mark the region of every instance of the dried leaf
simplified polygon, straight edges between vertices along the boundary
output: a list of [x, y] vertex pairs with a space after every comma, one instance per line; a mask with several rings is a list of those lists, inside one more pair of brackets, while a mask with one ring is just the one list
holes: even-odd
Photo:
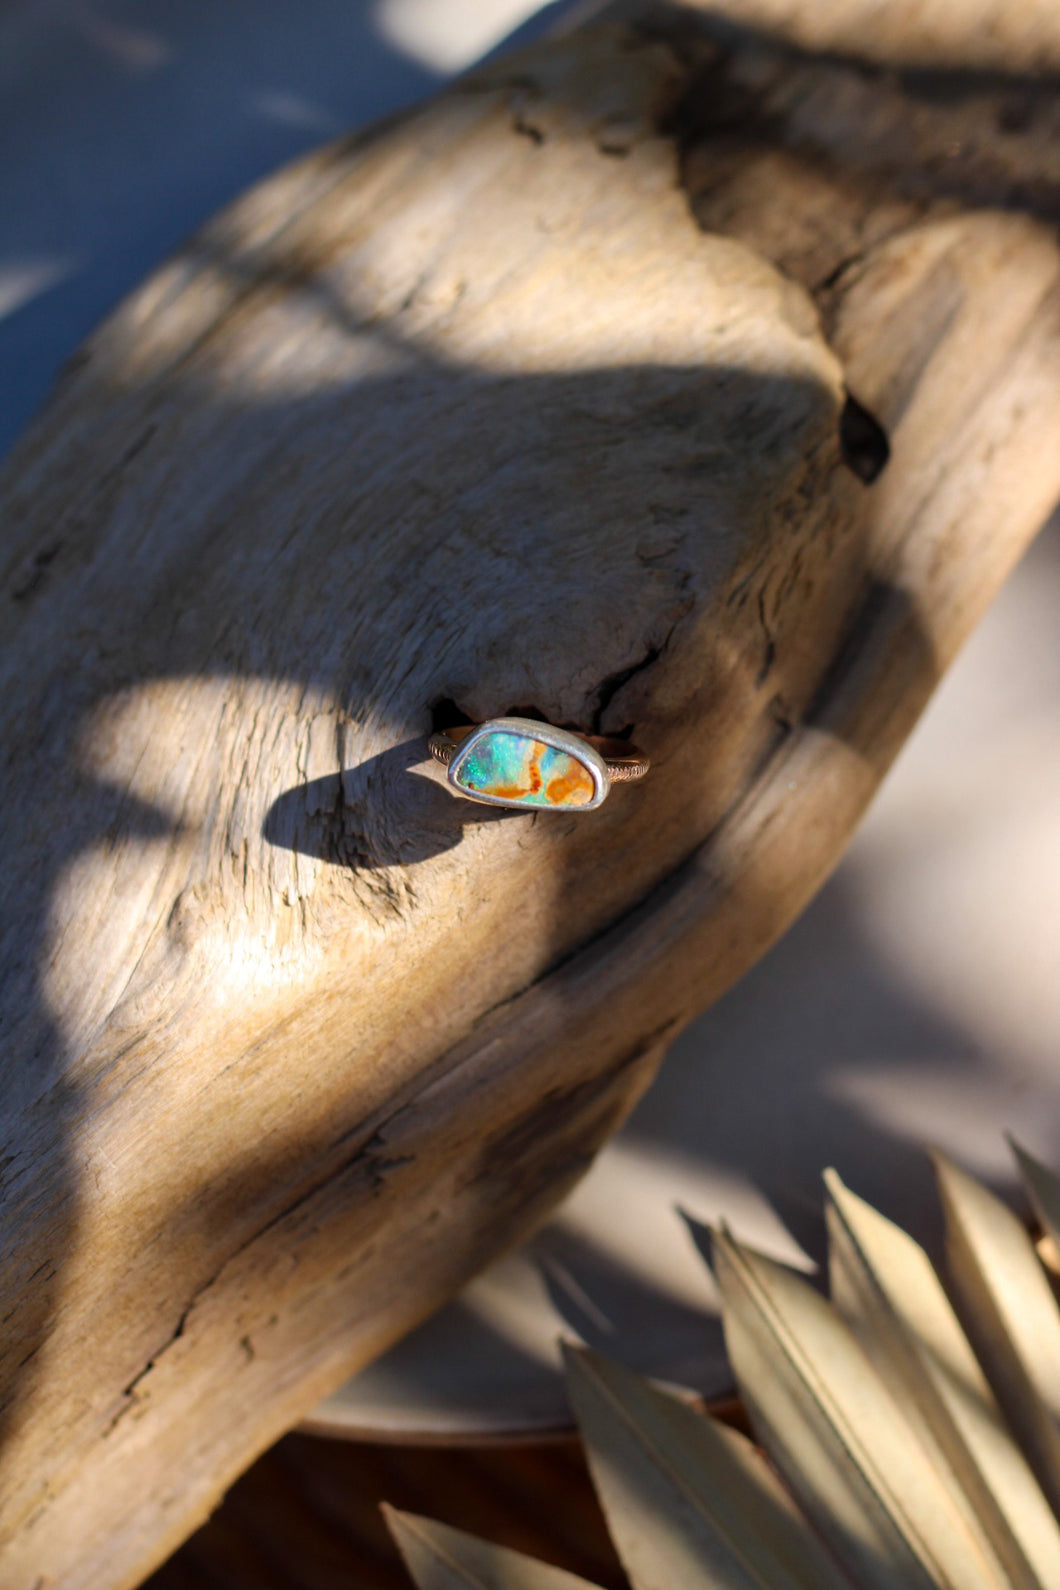
[[793, 1272], [721, 1234], [714, 1239], [714, 1266], [720, 1288], [729, 1357], [757, 1433], [804, 1510], [858, 1584], [869, 1590], [966, 1590], [987, 1586], [997, 1590], [1006, 1583], [969, 1533], [953, 1491], [942, 1484], [878, 1372], [847, 1325], [829, 1303]]
[[998, 1399], [1054, 1511], [1060, 1513], [1060, 1315], [1051, 1286], [1024, 1226], [999, 1198], [938, 1153], [935, 1167], [946, 1217], [948, 1271], [957, 1312]]
[[587, 1450], [592, 1474], [618, 1552], [636, 1590], [850, 1590], [849, 1583], [824, 1552], [761, 1456], [747, 1439], [658, 1389], [634, 1373], [589, 1351], [568, 1351], [568, 1387]]
[[[746, 1408], [775, 1469], [749, 1441], [627, 1370], [585, 1350], [568, 1353], [570, 1389], [595, 1481], [615, 1542], [635, 1590], [993, 1590], [1056, 1590], [1060, 1582], [1060, 1529], [1038, 1482], [1060, 1499], [1060, 1309], [1027, 1232], [1000, 1200], [939, 1156], [936, 1165], [946, 1214], [951, 1298], [919, 1245], [827, 1173], [832, 1302], [828, 1302], [801, 1277], [723, 1234], [715, 1236], [714, 1256], [729, 1354]], [[433, 1522], [388, 1512], [388, 1521], [421, 1590], [592, 1590], [581, 1579]], [[1050, 1242], [1060, 1249], [1060, 1181], [1024, 1154], [1020, 1161]]]
[[1010, 1144], [1017, 1159], [1022, 1176], [1038, 1218], [1050, 1243], [1053, 1255], [1060, 1254], [1060, 1179], [1010, 1139]]
[[383, 1505], [383, 1513], [391, 1533], [419, 1590], [598, 1590], [589, 1582], [574, 1574], [537, 1561], [511, 1549], [490, 1543], [447, 1525]]
[[1060, 1287], [1060, 1248], [1051, 1236], [1044, 1234], [1035, 1241], [1035, 1250], [1044, 1267], [1052, 1279], [1055, 1287]]
[[1060, 1564], [1060, 1528], [1014, 1440], [927, 1255], [913, 1239], [847, 1189], [834, 1171], [827, 1171], [831, 1298], [900, 1399], [900, 1406], [941, 1478], [965, 1498], [965, 1521], [1019, 1590], [1049, 1590]]

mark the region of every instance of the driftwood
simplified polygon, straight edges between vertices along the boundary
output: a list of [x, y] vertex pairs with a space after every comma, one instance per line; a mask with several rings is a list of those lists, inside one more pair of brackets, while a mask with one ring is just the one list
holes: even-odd
[[[1046, 81], [1060, 73], [1060, 14], [1051, 0], [889, 0], [690, 0], [683, 0], [683, 9], [707, 16], [715, 28], [726, 22], [768, 36], [774, 43], [820, 54], [848, 57], [851, 62], [913, 71], [985, 73], [995, 90], [1007, 86], [1020, 93], [1013, 76]], [[650, 0], [612, 0], [607, 14], [634, 21], [657, 17], [659, 6]]]
[[[1056, 104], [1046, 84], [906, 81], [663, 15], [652, 31], [594, 30], [493, 66], [416, 112], [287, 169], [225, 213], [127, 303], [81, 354], [2, 478], [7, 616], [5, 678], [3, 1432], [0, 1579], [6, 1588], [130, 1586], [201, 1519], [233, 1477], [304, 1410], [542, 1218], [633, 1104], [674, 1032], [762, 954], [826, 876], [945, 666], [1060, 492], [1060, 260], [1049, 218], [1056, 194]], [[452, 799], [424, 760], [430, 723], [516, 710], [638, 739], [656, 766], [591, 817], [501, 815]]]

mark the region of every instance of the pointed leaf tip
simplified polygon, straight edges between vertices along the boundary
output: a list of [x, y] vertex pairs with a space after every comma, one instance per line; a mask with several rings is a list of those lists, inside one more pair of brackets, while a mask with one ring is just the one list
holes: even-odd
[[575, 1574], [535, 1560], [515, 1550], [492, 1543], [437, 1521], [382, 1504], [383, 1516], [418, 1590], [599, 1590], [588, 1581]]
[[1060, 1246], [1060, 1177], [1018, 1144], [1010, 1135], [1008, 1141], [1017, 1162], [1023, 1183], [1038, 1220], [1055, 1245]]
[[749, 1441], [628, 1369], [594, 1352], [580, 1353], [569, 1383], [593, 1478], [617, 1549], [635, 1590], [707, 1590], [849, 1590], [764, 1460]]

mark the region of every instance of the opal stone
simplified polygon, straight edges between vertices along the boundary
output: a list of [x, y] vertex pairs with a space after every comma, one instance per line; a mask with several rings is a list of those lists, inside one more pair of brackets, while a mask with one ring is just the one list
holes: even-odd
[[594, 800], [596, 786], [589, 768], [568, 751], [550, 745], [528, 733], [498, 728], [483, 732], [468, 749], [454, 760], [450, 776], [455, 786], [471, 794], [484, 795], [530, 807], [557, 808], [586, 806]]

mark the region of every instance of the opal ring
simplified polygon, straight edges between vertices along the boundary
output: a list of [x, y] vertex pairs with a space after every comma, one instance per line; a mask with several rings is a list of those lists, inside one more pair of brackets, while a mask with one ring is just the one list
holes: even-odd
[[624, 740], [578, 734], [531, 719], [508, 717], [452, 728], [432, 734], [428, 743], [432, 756], [447, 767], [450, 786], [461, 796], [502, 807], [588, 811], [600, 806], [614, 782], [640, 779], [649, 769], [649, 760]]

